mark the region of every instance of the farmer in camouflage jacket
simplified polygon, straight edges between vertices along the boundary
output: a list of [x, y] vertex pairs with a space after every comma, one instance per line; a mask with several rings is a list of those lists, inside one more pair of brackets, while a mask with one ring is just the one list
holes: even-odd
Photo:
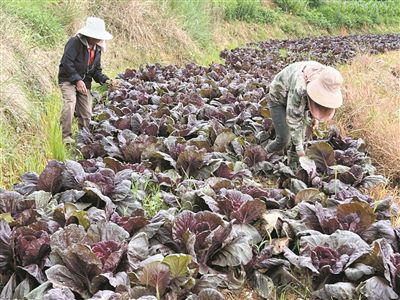
[[342, 76], [336, 69], [326, 66], [314, 61], [303, 61], [294, 63], [288, 66], [276, 75], [269, 87], [269, 99], [268, 106], [270, 111], [276, 134], [276, 138], [265, 148], [268, 153], [277, 152], [288, 148], [290, 141], [292, 145], [288, 150], [288, 154], [289, 164], [293, 167], [297, 166], [298, 158], [305, 155], [303, 142], [305, 135], [305, 131], [308, 126], [312, 126], [313, 130], [317, 128], [320, 121], [327, 121], [333, 118], [336, 109], [342, 105], [342, 98], [341, 87], [343, 80]]

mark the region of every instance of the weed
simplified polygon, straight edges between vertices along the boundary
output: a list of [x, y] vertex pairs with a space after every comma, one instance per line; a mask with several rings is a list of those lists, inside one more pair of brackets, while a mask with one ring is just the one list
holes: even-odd
[[59, 120], [61, 103], [59, 96], [53, 96], [45, 100], [45, 112], [42, 116], [41, 121], [43, 128], [47, 128], [48, 132], [48, 138], [45, 143], [46, 147], [46, 152], [47, 156], [60, 161], [64, 161], [68, 155], [65, 146], [62, 141], [62, 131]]
[[161, 209], [163, 209], [167, 208], [162, 198], [160, 191], [155, 189], [147, 195], [144, 199], [142, 204], [145, 211], [148, 217], [152, 217], [158, 213]]
[[168, 208], [164, 201], [161, 194], [160, 186], [157, 184], [149, 180], [141, 181], [143, 180], [133, 180], [131, 190], [137, 199], [142, 202], [142, 206], [146, 213], [147, 217], [151, 218], [157, 214], [160, 210]]

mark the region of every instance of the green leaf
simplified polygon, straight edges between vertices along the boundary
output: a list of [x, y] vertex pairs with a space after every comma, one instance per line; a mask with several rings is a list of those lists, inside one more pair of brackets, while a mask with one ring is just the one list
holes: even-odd
[[398, 299], [398, 296], [394, 291], [388, 284], [385, 279], [382, 278], [377, 276], [374, 276], [363, 282], [358, 286], [356, 290], [363, 296], [367, 299]]
[[77, 210], [71, 214], [71, 217], [75, 217], [78, 219], [79, 225], [83, 226], [85, 229], [86, 230], [88, 229], [90, 225], [90, 221], [89, 220], [87, 211]]
[[332, 284], [328, 284], [324, 285], [321, 289], [313, 293], [313, 296], [315, 296], [319, 299], [340, 299], [338, 300], [354, 299], [353, 297], [355, 294], [355, 287], [352, 283], [344, 282], [337, 282], [339, 283]]
[[0, 214], [0, 220], [4, 220], [8, 223], [10, 223], [14, 221], [14, 219], [11, 215], [11, 213], [7, 212], [9, 213], [4, 213]]
[[183, 277], [188, 275], [189, 271], [188, 266], [192, 259], [193, 258], [189, 255], [183, 254], [171, 254], [164, 258], [162, 262], [168, 265], [169, 267], [172, 278]]
[[25, 295], [25, 299], [28, 300], [32, 300], [43, 299], [44, 295], [46, 294], [48, 290], [52, 288], [52, 286], [51, 282], [47, 281], [31, 291], [27, 294]]
[[238, 236], [242, 236], [246, 237], [251, 238], [251, 243], [253, 244], [257, 244], [262, 241], [262, 238], [259, 232], [256, 228], [249, 224], [234, 224], [233, 226], [233, 230], [236, 234]]
[[35, 191], [27, 197], [27, 200], [34, 200], [35, 202], [36, 209], [43, 209], [45, 210], [47, 206], [51, 199], [52, 195], [50, 192], [40, 191]]

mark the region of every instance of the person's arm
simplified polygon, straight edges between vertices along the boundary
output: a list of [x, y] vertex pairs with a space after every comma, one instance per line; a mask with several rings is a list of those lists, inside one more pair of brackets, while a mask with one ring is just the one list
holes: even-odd
[[[93, 78], [97, 83], [104, 84], [109, 78], [108, 76], [102, 73], [101, 62], [101, 56], [100, 57], [97, 64], [96, 63], [95, 69], [93, 74]], [[101, 55], [99, 51], [99, 55]]]
[[78, 55], [79, 51], [79, 45], [80, 41], [76, 38], [75, 37], [70, 39], [67, 43], [65, 47], [63, 56], [61, 60], [61, 64], [62, 64], [69, 77], [69, 81], [74, 84], [78, 81], [82, 80], [82, 78], [77, 71], [75, 65], [75, 60]]
[[292, 141], [295, 146], [296, 151], [299, 156], [304, 156], [304, 148], [303, 144], [305, 127], [304, 122], [304, 116], [306, 103], [298, 93], [296, 90], [291, 90], [288, 94], [286, 113], [287, 125], [288, 125]]

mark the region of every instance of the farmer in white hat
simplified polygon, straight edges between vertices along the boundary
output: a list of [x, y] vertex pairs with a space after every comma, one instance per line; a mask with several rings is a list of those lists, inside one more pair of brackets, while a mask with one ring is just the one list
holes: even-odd
[[318, 127], [319, 122], [327, 121], [333, 118], [336, 109], [342, 105], [342, 97], [341, 88], [343, 81], [341, 74], [334, 68], [326, 66], [314, 61], [295, 62], [285, 68], [275, 76], [269, 87], [268, 104], [270, 111], [276, 134], [276, 139], [267, 145], [266, 150], [269, 153], [277, 152], [288, 148], [288, 155], [289, 163], [293, 168], [297, 168], [298, 158], [305, 155], [303, 142], [306, 128], [310, 126], [314, 129]]
[[63, 104], [61, 119], [63, 139], [64, 143], [73, 143], [71, 127], [74, 113], [78, 116], [78, 122], [79, 128], [88, 127], [92, 114], [92, 98], [90, 93], [92, 78], [97, 82], [101, 84], [106, 83], [109, 79], [106, 75], [102, 73], [101, 64], [102, 43], [106, 40], [112, 39], [112, 35], [105, 30], [105, 24], [102, 19], [94, 17], [88, 17], [85, 26], [79, 30], [75, 37], [70, 38], [65, 47], [64, 52], [59, 67], [58, 80], [62, 92]]

